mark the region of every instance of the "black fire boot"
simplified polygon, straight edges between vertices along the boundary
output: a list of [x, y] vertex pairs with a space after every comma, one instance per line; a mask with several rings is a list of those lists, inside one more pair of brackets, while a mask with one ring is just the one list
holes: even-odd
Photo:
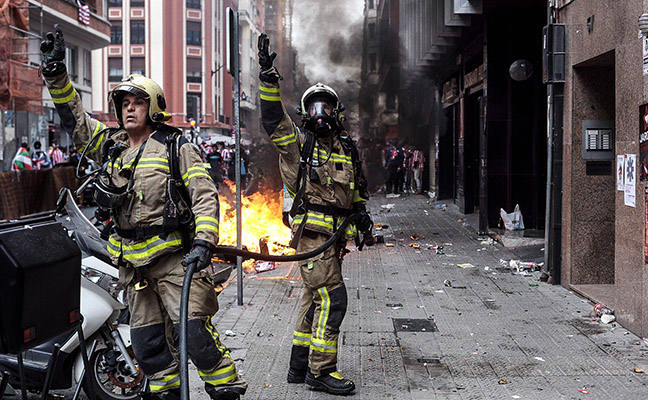
[[180, 389], [176, 388], [177, 389], [172, 389], [159, 393], [154, 393], [148, 392], [141, 394], [141, 400], [180, 400], [181, 398], [180, 393]]
[[296, 384], [305, 382], [306, 372], [306, 370], [300, 370], [292, 368], [290, 368], [287, 375], [287, 382], [290, 383], [296, 383]]
[[205, 383], [205, 390], [212, 400], [239, 400], [241, 395], [245, 393], [242, 389], [234, 387], [219, 387], [215, 386]]
[[314, 390], [326, 391], [328, 393], [336, 395], [350, 395], [355, 389], [355, 385], [352, 380], [344, 378], [336, 370], [321, 371], [320, 375], [314, 375], [309, 370], [305, 378], [305, 382]]

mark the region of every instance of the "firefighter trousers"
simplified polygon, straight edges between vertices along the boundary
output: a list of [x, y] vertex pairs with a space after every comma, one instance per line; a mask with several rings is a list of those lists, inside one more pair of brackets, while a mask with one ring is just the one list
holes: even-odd
[[[340, 246], [332, 246], [323, 253], [309, 260], [300, 262], [300, 270], [304, 285], [303, 293], [294, 333], [290, 364], [291, 369], [305, 372], [308, 367], [314, 375], [336, 370], [339, 329], [347, 309], [347, 294], [341, 271], [341, 267], [338, 257]], [[322, 245], [330, 236], [309, 231], [305, 231], [299, 243], [297, 252], [302, 253], [310, 251]]]
[[[150, 393], [160, 393], [180, 386], [179, 363], [176, 351], [179, 334], [179, 323], [180, 303], [184, 272], [181, 262], [183, 256], [182, 251], [162, 256], [153, 263], [147, 266], [135, 268], [124, 267], [120, 268], [120, 277], [123, 282], [128, 282], [127, 291], [128, 303], [131, 315], [130, 322], [132, 344], [136, 359], [149, 380]], [[243, 394], [248, 385], [238, 374], [228, 349], [221, 342], [218, 333], [210, 321], [218, 309], [217, 298], [212, 286], [197, 275], [191, 284], [188, 315], [188, 335], [187, 348], [189, 357], [197, 368], [202, 381], [218, 388], [228, 388]], [[138, 282], [141, 289], [135, 289]]]

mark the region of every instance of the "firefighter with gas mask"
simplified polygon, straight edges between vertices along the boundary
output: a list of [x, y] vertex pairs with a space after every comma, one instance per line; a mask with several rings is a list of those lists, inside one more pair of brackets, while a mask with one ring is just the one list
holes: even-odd
[[[195, 262], [199, 270], [210, 265], [214, 247], [218, 241], [219, 204], [217, 189], [203, 165], [198, 148], [184, 139], [179, 130], [163, 123], [172, 117], [165, 111], [166, 103], [163, 92], [157, 83], [139, 74], [130, 75], [113, 89], [110, 96], [119, 126], [112, 129], [85, 113], [79, 96], [69, 80], [64, 62], [65, 46], [62, 31], [56, 25], [56, 35], [49, 32], [41, 45], [43, 59], [42, 74], [63, 125], [72, 136], [76, 145], [102, 164], [96, 183], [95, 198], [104, 217], [110, 217], [115, 226], [108, 240], [108, 250], [114, 264], [119, 266], [121, 282], [127, 285], [132, 347], [140, 367], [149, 379], [149, 387], [143, 398], [160, 399], [180, 399], [179, 364], [169, 347], [177, 337], [181, 292], [184, 274], [183, 267]], [[188, 353], [205, 384], [205, 389], [212, 399], [239, 399], [248, 386], [239, 376], [229, 352], [221, 342], [210, 318], [218, 311], [218, 302], [212, 285], [197, 274], [191, 285], [188, 328]]]
[[261, 88], [260, 89], [262, 125], [279, 152], [279, 165], [285, 189], [293, 203], [285, 215], [292, 227], [293, 237], [291, 245], [297, 249], [297, 253], [305, 253], [322, 245], [337, 229], [347, 216], [356, 215], [354, 222], [345, 229], [343, 240], [316, 257], [300, 263], [300, 270], [304, 285], [302, 300], [296, 324], [287, 379], [289, 383], [305, 383], [315, 389], [338, 395], [345, 395], [354, 391], [355, 385], [352, 380], [342, 377], [336, 368], [339, 330], [347, 308], [347, 294], [341, 271], [341, 263], [347, 239], [359, 240], [358, 231], [362, 232], [364, 241], [371, 246], [373, 238], [371, 232], [373, 224], [365, 208], [368, 195], [357, 150], [354, 143], [344, 130], [339, 117], [343, 107], [335, 91], [320, 82], [305, 91], [301, 99], [302, 130], [295, 124], [282, 106], [279, 84], [280, 76], [273, 64], [276, 53], [269, 54], [269, 38], [263, 33], [258, 38]]

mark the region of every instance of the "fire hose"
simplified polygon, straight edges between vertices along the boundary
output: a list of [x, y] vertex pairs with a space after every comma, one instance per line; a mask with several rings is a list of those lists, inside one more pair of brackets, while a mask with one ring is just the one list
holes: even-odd
[[[245, 259], [253, 259], [267, 261], [285, 262], [306, 260], [320, 254], [336, 243], [345, 231], [348, 226], [360, 214], [352, 214], [344, 220], [340, 226], [335, 232], [327, 241], [317, 248], [305, 253], [290, 255], [271, 255], [253, 252], [232, 247], [226, 246], [216, 246], [215, 254], [234, 256], [239, 256]], [[188, 306], [191, 282], [196, 269], [196, 263], [192, 263], [186, 267], [181, 296], [179, 345], [180, 361], [180, 386], [182, 400], [189, 400], [188, 362], [187, 345]], [[365, 237], [358, 247], [360, 251], [364, 245], [367, 235]], [[370, 228], [367, 232], [371, 232]]]

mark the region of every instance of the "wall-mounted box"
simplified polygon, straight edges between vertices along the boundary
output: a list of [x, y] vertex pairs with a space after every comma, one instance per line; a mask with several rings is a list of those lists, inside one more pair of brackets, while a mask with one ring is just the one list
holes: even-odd
[[582, 152], [584, 160], [612, 160], [615, 156], [615, 146], [614, 121], [604, 120], [585, 120], [583, 123], [583, 143]]

